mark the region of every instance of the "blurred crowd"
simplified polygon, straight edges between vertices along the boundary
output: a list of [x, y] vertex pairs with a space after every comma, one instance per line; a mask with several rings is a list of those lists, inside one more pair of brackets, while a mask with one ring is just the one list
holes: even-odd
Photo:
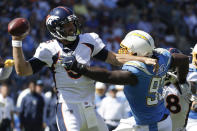
[[[137, 29], [143, 30], [151, 34], [155, 41], [156, 46], [164, 48], [174, 47], [180, 49], [184, 54], [190, 55], [191, 50], [190, 48], [194, 46], [197, 40], [197, 4], [196, 0], [123, 0], [0, 0], [0, 26], [1, 27], [0, 34], [0, 55], [3, 59], [12, 58], [11, 36], [7, 32], [7, 26], [9, 21], [17, 17], [22, 17], [26, 18], [30, 21], [31, 27], [30, 35], [24, 40], [23, 48], [25, 57], [27, 60], [31, 58], [40, 42], [42, 42], [51, 39], [51, 37], [45, 26], [45, 19], [48, 13], [51, 9], [60, 5], [63, 6], [67, 6], [73, 9], [76, 14], [81, 20], [83, 32], [94, 32], [98, 33], [109, 50], [113, 50], [116, 53], [119, 48], [119, 44], [127, 32]], [[43, 84], [43, 89], [41, 93], [52, 92], [53, 82], [52, 74], [48, 68], [44, 68], [41, 72], [29, 77], [20, 77], [16, 75], [15, 71], [13, 71], [11, 77], [5, 83], [9, 90], [9, 95], [13, 102], [13, 111], [19, 110], [16, 107], [17, 99], [21, 92], [28, 88], [30, 80], [41, 80]], [[103, 67], [110, 69], [117, 68], [107, 64], [93, 60], [91, 64]], [[105, 94], [110, 91], [106, 90]], [[54, 95], [48, 95], [51, 97]]]

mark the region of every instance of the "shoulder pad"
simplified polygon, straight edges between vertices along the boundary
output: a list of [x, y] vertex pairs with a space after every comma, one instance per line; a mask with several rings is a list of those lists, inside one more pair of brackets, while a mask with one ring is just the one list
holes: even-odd
[[172, 55], [171, 54], [167, 49], [161, 48], [157, 48], [155, 49], [154, 50], [154, 51], [157, 55], [159, 58], [161, 56], [163, 60], [165, 60], [166, 63], [167, 61], [166, 66], [170, 66], [168, 65], [170, 64]]
[[57, 43], [59, 43], [57, 40], [53, 39], [54, 40], [50, 40], [40, 43], [39, 46], [41, 48], [45, 48], [49, 50], [54, 50], [56, 46]]
[[132, 66], [140, 70], [149, 75], [152, 75], [148, 70], [146, 67], [147, 66], [143, 63], [138, 61], [129, 61], [125, 63], [124, 66], [129, 66], [127, 65]]
[[100, 37], [99, 36], [99, 35], [95, 33], [87, 33], [80, 35], [80, 37], [82, 41], [82, 43], [91, 43]]

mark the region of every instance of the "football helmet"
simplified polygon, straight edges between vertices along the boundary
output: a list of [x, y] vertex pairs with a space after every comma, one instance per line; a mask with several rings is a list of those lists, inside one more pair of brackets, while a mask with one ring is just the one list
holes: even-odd
[[[78, 35], [79, 35], [81, 31], [80, 26], [81, 28], [81, 25], [78, 18], [73, 12], [71, 9], [63, 6], [59, 6], [50, 11], [50, 12], [46, 19], [46, 24], [47, 28], [53, 37], [57, 38], [59, 40], [63, 40], [72, 41], [76, 40], [77, 36]], [[69, 22], [73, 23], [75, 28], [72, 34], [73, 35], [68, 35], [71, 33], [69, 33], [64, 29], [67, 28], [63, 25], [70, 23]]]
[[192, 54], [192, 62], [195, 66], [197, 69], [197, 44], [196, 44], [193, 49]]
[[122, 41], [120, 45], [121, 47], [118, 52], [120, 54], [130, 54], [140, 56], [146, 56], [151, 57], [153, 54], [153, 50], [155, 47], [153, 38], [147, 33], [143, 31], [139, 30], [136, 30], [129, 32]]
[[167, 48], [167, 49], [171, 54], [176, 53], [182, 53], [179, 49], [175, 48]]

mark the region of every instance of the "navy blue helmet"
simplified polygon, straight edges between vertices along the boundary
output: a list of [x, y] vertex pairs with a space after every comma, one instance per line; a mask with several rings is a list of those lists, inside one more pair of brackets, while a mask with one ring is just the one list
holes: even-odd
[[[80, 26], [81, 26], [78, 18], [73, 12], [71, 9], [63, 6], [59, 6], [50, 11], [50, 12], [46, 19], [46, 24], [47, 28], [53, 37], [54, 37], [59, 40], [75, 41], [74, 40], [76, 39], [77, 35], [79, 35], [81, 31]], [[65, 27], [64, 25], [69, 23], [73, 23], [75, 28], [71, 35], [68, 34], [68, 32], [66, 32]]]

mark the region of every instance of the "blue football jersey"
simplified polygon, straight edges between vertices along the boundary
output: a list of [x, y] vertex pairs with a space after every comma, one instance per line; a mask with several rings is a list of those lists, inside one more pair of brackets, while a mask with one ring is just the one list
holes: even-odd
[[136, 75], [138, 79], [138, 84], [134, 86], [129, 85], [125, 85], [124, 90], [125, 95], [127, 98], [131, 108], [132, 113], [138, 125], [146, 125], [155, 123], [161, 120], [164, 114], [169, 114], [169, 111], [165, 108], [164, 101], [162, 95], [162, 88], [164, 84], [164, 79], [168, 70], [170, 66], [171, 58], [171, 53], [166, 50], [161, 48], [157, 48], [154, 53], [154, 57], [158, 58], [159, 70], [158, 72], [153, 72], [153, 66], [144, 64], [144, 63], [137, 61], [132, 61], [126, 62], [121, 69], [129, 71]]

